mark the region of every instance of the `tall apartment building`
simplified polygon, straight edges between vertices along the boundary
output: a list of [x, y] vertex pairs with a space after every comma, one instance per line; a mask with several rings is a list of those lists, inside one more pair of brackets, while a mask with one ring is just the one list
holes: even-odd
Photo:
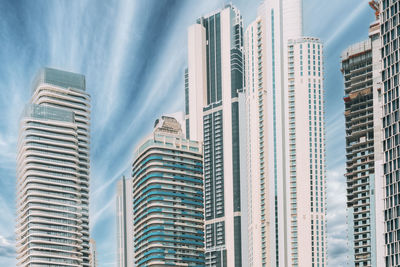
[[382, 70], [381, 74], [382, 78], [383, 92], [383, 117], [382, 121], [383, 127], [383, 150], [384, 156], [383, 160], [384, 184], [384, 236], [385, 240], [384, 253], [384, 258], [385, 266], [400, 266], [400, 227], [399, 223], [400, 209], [399, 193], [400, 183], [400, 170], [399, 166], [400, 160], [399, 131], [399, 66], [400, 62], [399, 55], [399, 33], [400, 23], [399, 18], [400, 4], [400, 0], [383, 0], [379, 1], [380, 7], [380, 20], [381, 66]]
[[325, 158], [324, 123], [323, 45], [317, 38], [302, 37], [302, 2], [299, 0], [266, 1], [260, 6], [256, 20], [250, 24], [245, 33], [245, 67], [246, 79], [245, 96], [246, 100], [247, 164], [247, 205], [248, 249], [247, 254], [248, 266], [326, 266], [327, 253], [326, 248]]
[[34, 82], [31, 100], [26, 107], [21, 119], [17, 153], [17, 222], [16, 229], [18, 266], [53, 266], [57, 265], [80, 266], [89, 266], [89, 169], [90, 163], [89, 154], [90, 132], [90, 98], [86, 91], [85, 79], [84, 75], [49, 68], [45, 68], [39, 73]]
[[240, 13], [235, 7], [228, 5], [223, 9], [198, 19], [196, 23], [188, 28], [188, 68], [185, 74], [186, 124], [186, 137], [195, 140], [204, 142], [204, 174], [205, 226], [206, 266], [241, 266], [242, 262], [241, 251], [241, 211], [240, 184], [239, 97], [238, 93], [243, 87], [243, 73], [242, 50], [243, 43], [242, 20]]
[[133, 230], [133, 213], [132, 202], [133, 196], [132, 179], [127, 179], [123, 178], [117, 182], [116, 206], [117, 216], [117, 267], [125, 267], [134, 266], [133, 253], [134, 249]]
[[379, 266], [382, 261], [383, 224], [381, 220], [383, 208], [382, 198], [383, 194], [382, 190], [383, 182], [382, 161], [383, 157], [382, 150], [382, 102], [380, 53], [379, 20], [370, 25], [370, 38], [365, 41], [351, 46], [342, 53], [342, 70], [345, 86], [345, 97], [346, 149], [346, 174], [347, 188], [348, 234], [349, 255], [348, 260], [349, 266]]
[[97, 267], [98, 265], [97, 252], [96, 247], [96, 243], [94, 239], [90, 239], [89, 244], [90, 244], [90, 248], [89, 265], [91, 267]]
[[153, 133], [140, 144], [135, 152], [132, 174], [133, 198], [133, 215], [134, 245], [134, 260], [135, 266], [204, 266], [204, 216], [202, 142], [185, 139], [179, 123], [172, 117], [164, 116], [156, 121]]

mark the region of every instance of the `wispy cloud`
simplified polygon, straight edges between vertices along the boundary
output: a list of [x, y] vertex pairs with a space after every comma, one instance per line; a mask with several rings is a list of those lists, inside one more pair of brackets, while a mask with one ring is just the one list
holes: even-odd
[[344, 33], [349, 27], [349, 25], [353, 23], [357, 18], [357, 17], [361, 15], [363, 11], [369, 7], [368, 2], [366, 1], [361, 1], [360, 3], [341, 24], [337, 27], [335, 27], [335, 30], [331, 35], [325, 42], [325, 46], [327, 47], [335, 40], [340, 37], [340, 35]]
[[[138, 13], [138, 9], [135, 8], [138, 2], [136, 1], [119, 1], [118, 3], [117, 14], [113, 30], [111, 49], [112, 54], [106, 70], [107, 78], [103, 87], [103, 93], [99, 95], [99, 103], [102, 103], [103, 114], [105, 115], [102, 127], [104, 127], [115, 107], [119, 105], [122, 91], [120, 88], [121, 77], [126, 71], [126, 59], [130, 50], [129, 47], [135, 37], [137, 30], [134, 26], [140, 24], [139, 20], [142, 18]], [[135, 23], [132, 22], [136, 19]]]
[[15, 242], [11, 238], [7, 238], [1, 235], [0, 236], [0, 258], [3, 257], [9, 258], [14, 257], [15, 257], [16, 254], [15, 249]]
[[344, 106], [343, 100], [344, 90], [343, 78], [340, 69], [340, 55], [347, 46], [368, 38], [368, 26], [373, 20], [373, 12], [368, 9], [368, 1], [350, 0], [337, 0], [333, 1], [325, 0], [318, 1], [304, 0], [305, 35], [320, 37], [324, 42], [325, 79], [326, 143], [327, 175], [327, 220], [328, 242], [328, 265], [333, 267], [340, 266], [347, 266], [347, 256], [348, 252], [347, 243], [346, 204], [345, 161], [345, 135]]
[[326, 137], [327, 155], [327, 216], [328, 250], [329, 260], [328, 262], [330, 266], [345, 266], [347, 258], [347, 240], [346, 207], [346, 187], [344, 174], [345, 172], [345, 160], [344, 155], [345, 151], [344, 142], [345, 138], [344, 129], [344, 115], [341, 107], [340, 111], [328, 118], [326, 129], [327, 133]]
[[344, 175], [344, 166], [342, 165], [331, 169], [327, 173], [327, 206], [328, 210], [327, 215], [327, 223], [329, 263], [330, 266], [344, 266], [347, 258], [347, 232], [345, 202], [346, 204], [346, 192]]
[[90, 221], [92, 230], [95, 227], [99, 219], [103, 217], [107, 217], [102, 214], [107, 213], [109, 216], [113, 214], [111, 206], [114, 205], [115, 207], [115, 198], [111, 198], [106, 205], [105, 205], [92, 216], [91, 217], [91, 221]]
[[[128, 175], [134, 150], [139, 141], [151, 131], [154, 119], [164, 113], [170, 113], [183, 110], [183, 74], [186, 61], [186, 27], [195, 22], [196, 18], [223, 6], [226, 1], [164, 0], [133, 1], [129, 0], [96, 1], [92, 0], [74, 1], [23, 1], [0, 1], [0, 60], [5, 64], [0, 64], [0, 109], [2, 116], [0, 123], [0, 208], [0, 262], [6, 266], [15, 266], [14, 241], [7, 234], [14, 231], [15, 203], [15, 160], [18, 131], [18, 120], [24, 106], [29, 100], [32, 79], [40, 67], [49, 66], [84, 73], [87, 79], [87, 90], [92, 96], [91, 181], [91, 232], [97, 242], [100, 266], [111, 266], [115, 250], [115, 206], [114, 208], [115, 182], [123, 173]], [[343, 113], [334, 114], [343, 107], [340, 97], [342, 92], [341, 78], [338, 72], [338, 56], [343, 48], [342, 41], [352, 42], [364, 37], [358, 32], [351, 36], [344, 36], [349, 28], [353, 29], [355, 21], [365, 17], [366, 1], [350, 0], [321, 1], [305, 0], [306, 32], [327, 40], [327, 107], [328, 209], [329, 248], [332, 266], [340, 266], [343, 262], [343, 227], [344, 198], [343, 165]], [[246, 23], [255, 17], [260, 0], [237, 0], [233, 2], [241, 11]], [[339, 202], [337, 194], [343, 199]]]

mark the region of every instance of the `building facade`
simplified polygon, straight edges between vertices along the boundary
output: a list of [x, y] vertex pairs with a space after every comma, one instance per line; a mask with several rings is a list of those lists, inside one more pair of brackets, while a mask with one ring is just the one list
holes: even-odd
[[399, 19], [400, 1], [396, 0], [384, 0], [379, 1], [380, 7], [380, 20], [381, 66], [382, 70], [381, 74], [383, 89], [383, 117], [382, 121], [383, 127], [383, 147], [384, 197], [384, 236], [385, 240], [384, 247], [384, 258], [385, 266], [398, 266], [400, 263], [400, 254], [399, 250], [400, 242], [399, 233], [400, 227], [399, 223], [400, 207], [399, 195], [400, 181], [400, 170], [399, 165], [400, 161], [399, 124], [399, 66], [400, 62], [399, 55], [399, 30], [400, 24]]
[[360, 43], [353, 45], [344, 51], [342, 55], [342, 69], [345, 85], [345, 97], [346, 149], [346, 168], [348, 224], [349, 266], [379, 266], [378, 259], [382, 262], [381, 248], [383, 233], [383, 224], [379, 221], [382, 215], [382, 188], [383, 184], [382, 167], [382, 102], [380, 54], [379, 20], [370, 25], [370, 38]]
[[90, 98], [86, 91], [85, 79], [83, 75], [49, 68], [45, 68], [37, 76], [33, 86], [32, 97], [21, 118], [17, 154], [17, 222], [16, 229], [18, 266], [50, 266], [65, 264], [72, 266], [89, 266], [89, 176], [90, 156], [89, 152], [90, 136]]
[[326, 248], [325, 155], [323, 61], [323, 45], [318, 39], [302, 37], [302, 1], [277, 1], [266, 1], [260, 6], [256, 20], [251, 23], [245, 33], [245, 81], [247, 149], [246, 153], [247, 161], [247, 190], [248, 266], [326, 266], [327, 253]]
[[320, 40], [316, 38], [305, 37], [288, 41], [288, 96], [286, 112], [288, 112], [288, 118], [287, 131], [289, 136], [288, 149], [286, 153], [289, 170], [289, 189], [287, 193], [290, 211], [288, 217], [290, 244], [290, 266], [327, 266], [326, 218], [326, 198], [325, 193], [326, 189], [325, 152], [324, 98], [323, 67], [323, 46]]
[[89, 243], [90, 245], [90, 249], [89, 266], [92, 267], [97, 267], [98, 265], [97, 252], [96, 247], [96, 243], [94, 239], [90, 239]]
[[239, 92], [243, 87], [243, 73], [242, 50], [243, 43], [242, 20], [240, 13], [235, 7], [228, 4], [225, 8], [197, 20], [197, 23], [188, 28], [188, 68], [185, 74], [186, 124], [186, 137], [190, 139], [204, 142], [204, 181], [206, 266], [242, 266], [241, 231], [240, 162], [239, 122]]
[[174, 118], [164, 116], [155, 123], [154, 132], [140, 144], [135, 152], [132, 174], [133, 198], [134, 265], [136, 266], [205, 266], [204, 249], [204, 211], [202, 147], [201, 142], [185, 139], [179, 123]]
[[[246, 148], [247, 174], [247, 228], [248, 250], [245, 254], [248, 259], [248, 266], [262, 266], [262, 262], [265, 262], [272, 257], [271, 252], [274, 242], [268, 242], [267, 240], [275, 240], [275, 235], [272, 230], [274, 222], [274, 216], [272, 215], [274, 208], [266, 199], [267, 196], [274, 197], [274, 191], [270, 188], [274, 184], [267, 177], [267, 165], [268, 159], [267, 146], [268, 142], [267, 137], [267, 127], [266, 112], [265, 108], [267, 99], [267, 92], [263, 86], [262, 75], [263, 50], [258, 48], [262, 43], [262, 34], [261, 29], [263, 23], [260, 17], [250, 24], [245, 33], [244, 40], [246, 83], [245, 94], [246, 104], [245, 102], [247, 144]], [[263, 191], [261, 194], [261, 187]]]
[[133, 239], [133, 209], [132, 202], [133, 196], [132, 179], [127, 179], [123, 178], [117, 182], [116, 206], [117, 224], [117, 267], [123, 267], [134, 266], [133, 254], [134, 250]]

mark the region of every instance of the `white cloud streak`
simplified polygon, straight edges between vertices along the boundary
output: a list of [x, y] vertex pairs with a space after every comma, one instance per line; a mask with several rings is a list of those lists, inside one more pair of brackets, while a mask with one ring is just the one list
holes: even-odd
[[[106, 218], [113, 214], [111, 206], [114, 205], [115, 207], [115, 198], [113, 197], [109, 199], [109, 200], [101, 209], [96, 212], [95, 212], [93, 216], [91, 216], [90, 226], [92, 230], [96, 227], [97, 222], [103, 218]], [[104, 216], [106, 214], [109, 216]]]
[[[111, 49], [112, 53], [107, 71], [107, 77], [105, 85], [103, 88], [103, 93], [99, 95], [99, 100], [105, 116], [102, 120], [103, 124], [99, 127], [105, 127], [106, 124], [116, 106], [118, 106], [118, 101], [121, 97], [120, 82], [121, 75], [124, 71], [129, 45], [132, 39], [135, 34], [134, 19], [140, 20], [140, 18], [135, 11], [137, 1], [131, 1], [119, 1], [118, 9], [117, 13], [114, 31], [113, 41]], [[137, 20], [135, 24], [139, 24]]]
[[364, 10], [364, 9], [368, 8], [368, 2], [366, 1], [360, 1], [360, 3], [341, 24], [337, 27], [335, 27], [335, 30], [325, 42], [325, 47], [327, 47], [334, 41], [338, 38], [340, 37], [340, 35], [344, 33], [349, 26], [351, 24], [361, 15]]
[[328, 240], [328, 249], [330, 261], [330, 266], [340, 266], [339, 263], [345, 262], [346, 257], [347, 245], [346, 234], [347, 230], [346, 219], [346, 212], [345, 208], [346, 202], [346, 187], [344, 186], [345, 182], [344, 173], [344, 165], [335, 168], [327, 172], [327, 206], [328, 210], [327, 214]]
[[[91, 229], [96, 233], [94, 237], [99, 241], [98, 247], [101, 266], [112, 265], [107, 252], [114, 251], [115, 242], [111, 242], [116, 235], [107, 227], [112, 227], [115, 221], [114, 207], [115, 181], [129, 170], [135, 145], [152, 130], [153, 119], [164, 113], [175, 112], [183, 108], [183, 70], [186, 59], [186, 28], [198, 17], [223, 6], [224, 1], [180, 1], [183, 6], [179, 13], [165, 18], [173, 21], [170, 26], [161, 46], [157, 46], [157, 55], [145, 71], [141, 88], [128, 88], [124, 84], [127, 69], [132, 68], [137, 71], [142, 62], [131, 62], [130, 54], [136, 52], [148, 32], [143, 26], [155, 19], [152, 12], [162, 0], [148, 1], [55, 1], [44, 4], [30, 3], [23, 15], [24, 22], [18, 33], [15, 29], [16, 24], [14, 20], [8, 24], [5, 20], [16, 18], [20, 14], [11, 14], [7, 19], [3, 11], [3, 19], [0, 23], [0, 41], [7, 47], [0, 52], [0, 59], [8, 63], [6, 68], [0, 66], [0, 108], [3, 118], [0, 122], [0, 154], [2, 182], [7, 182], [7, 198], [15, 188], [15, 159], [19, 116], [30, 95], [31, 81], [38, 68], [47, 65], [86, 74], [88, 87], [88, 91], [92, 96], [92, 152], [99, 151], [92, 154], [91, 185]], [[328, 218], [330, 266], [339, 266], [343, 263], [344, 233], [346, 226], [343, 219], [345, 214], [345, 202], [343, 168], [344, 141], [344, 120], [342, 112], [328, 117], [327, 131], [328, 169], [327, 178]], [[330, 33], [325, 46], [332, 44], [341, 38], [348, 27], [363, 14], [367, 5], [367, 1], [352, 1], [352, 6], [357, 6], [343, 19], [333, 13], [341, 10], [340, 5], [349, 1], [308, 0], [318, 11], [312, 10], [311, 14], [317, 13], [326, 18], [325, 23], [317, 23], [319, 34]], [[14, 245], [6, 235], [14, 230], [14, 204], [12, 196], [9, 201], [3, 194], [0, 199], [0, 208], [3, 212], [0, 221], [0, 247], [7, 242], [7, 246]], [[251, 21], [260, 0], [238, 0], [234, 2], [242, 12], [245, 21]], [[118, 107], [123, 103], [129, 108], [121, 111]], [[17, 32], [21, 39], [10, 39]], [[321, 17], [308, 16], [315, 21]], [[114, 131], [108, 131], [110, 126], [115, 127]], [[10, 266], [15, 265], [13, 257]], [[337, 58], [327, 59], [336, 62]], [[132, 97], [134, 89], [137, 93]], [[132, 98], [126, 99], [129, 94]]]

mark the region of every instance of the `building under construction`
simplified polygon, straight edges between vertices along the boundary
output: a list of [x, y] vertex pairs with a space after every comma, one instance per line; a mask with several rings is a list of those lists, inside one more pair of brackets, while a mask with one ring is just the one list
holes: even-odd
[[383, 235], [383, 225], [377, 221], [381, 216], [383, 199], [382, 194], [382, 154], [381, 141], [382, 101], [380, 77], [380, 53], [379, 22], [377, 21], [370, 26], [370, 38], [363, 42], [351, 46], [342, 53], [342, 72], [344, 77], [345, 91], [344, 101], [345, 105], [346, 151], [346, 170], [348, 221], [348, 243], [349, 249], [348, 266], [377, 266], [377, 261], [381, 252], [380, 240]]

